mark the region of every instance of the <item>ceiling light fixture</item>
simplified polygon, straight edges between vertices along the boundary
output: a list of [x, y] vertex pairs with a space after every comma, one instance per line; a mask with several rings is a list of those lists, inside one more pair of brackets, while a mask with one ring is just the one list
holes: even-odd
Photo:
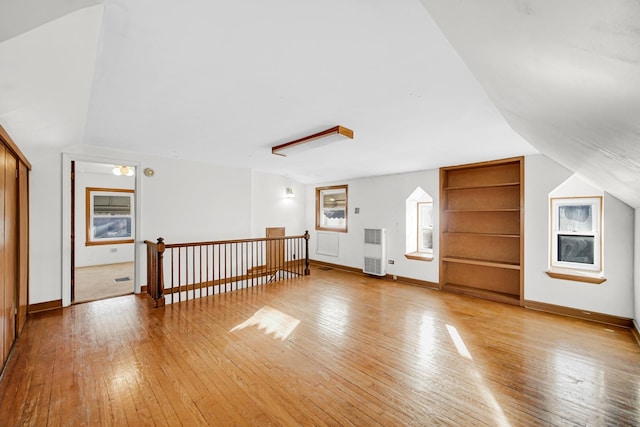
[[[272, 147], [272, 154], [283, 156], [285, 156], [301, 151], [309, 149], [316, 148], [327, 145], [340, 139], [346, 138], [353, 139], [353, 131], [342, 126], [335, 126], [333, 128], [286, 143]], [[313, 141], [315, 142], [312, 144], [307, 144]]]
[[131, 168], [127, 166], [118, 166], [116, 165], [113, 169], [112, 171], [114, 175], [121, 176], [133, 176], [134, 173], [133, 168]]

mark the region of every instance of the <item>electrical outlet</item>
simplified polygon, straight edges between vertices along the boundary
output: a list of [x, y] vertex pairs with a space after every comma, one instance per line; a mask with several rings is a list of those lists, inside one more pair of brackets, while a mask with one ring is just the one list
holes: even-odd
[[110, 252], [113, 253], [117, 252], [117, 248], [112, 248], [111, 247]]
[[394, 260], [388, 260], [388, 264], [393, 264], [391, 265], [395, 264], [395, 261]]

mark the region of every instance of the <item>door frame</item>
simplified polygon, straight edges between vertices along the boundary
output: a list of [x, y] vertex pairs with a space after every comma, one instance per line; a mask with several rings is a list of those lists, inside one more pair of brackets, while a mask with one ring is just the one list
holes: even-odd
[[135, 236], [134, 263], [135, 267], [134, 282], [134, 293], [141, 293], [141, 278], [140, 253], [142, 229], [141, 218], [141, 162], [127, 159], [96, 156], [74, 153], [62, 153], [62, 263], [61, 280], [62, 306], [65, 307], [71, 305], [71, 209], [71, 162], [75, 161], [123, 165], [135, 167], [135, 192], [134, 196], [135, 202]]

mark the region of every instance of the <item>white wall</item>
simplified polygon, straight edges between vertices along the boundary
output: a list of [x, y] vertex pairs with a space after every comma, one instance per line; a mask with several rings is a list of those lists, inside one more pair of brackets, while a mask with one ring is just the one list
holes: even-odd
[[[267, 227], [286, 227], [286, 235], [303, 235], [305, 231], [306, 186], [288, 177], [253, 171], [252, 176], [252, 192], [251, 199], [252, 203], [251, 220], [252, 237], [264, 237]], [[292, 188], [296, 197], [292, 198], [285, 197], [285, 191], [287, 187]]]
[[567, 280], [554, 279], [546, 275], [549, 262], [549, 194], [557, 187], [567, 180], [567, 184], [556, 195], [571, 193], [578, 196], [603, 194], [601, 190], [596, 189], [587, 183], [574, 176], [572, 172], [543, 155], [526, 156], [525, 163], [525, 299], [540, 302], [630, 318], [634, 316], [633, 297], [633, 227], [633, 209], [605, 192], [604, 194], [603, 209], [603, 258], [604, 274], [607, 280], [599, 285]]
[[[393, 265], [387, 264], [387, 274], [402, 276], [432, 282], [438, 282], [438, 240], [434, 238], [434, 261], [409, 260], [404, 257], [406, 228], [406, 200], [419, 185], [434, 199], [434, 237], [439, 233], [438, 219], [439, 201], [439, 170], [434, 170], [424, 171], [312, 185], [307, 186], [306, 198], [307, 226], [311, 234], [310, 249], [312, 259], [361, 269], [363, 265], [363, 241], [365, 228], [386, 228], [388, 259], [395, 261]], [[348, 184], [348, 233], [336, 233], [339, 240], [339, 257], [334, 257], [316, 253], [317, 243], [317, 233], [315, 229], [315, 188], [322, 186]], [[355, 207], [360, 208], [360, 214], [355, 214]]]
[[[312, 259], [358, 268], [362, 268], [363, 248], [363, 228], [387, 228], [387, 257], [395, 261], [395, 265], [387, 265], [387, 273], [434, 282], [439, 282], [439, 242], [434, 239], [434, 262], [408, 260], [404, 258], [405, 242], [405, 200], [416, 187], [420, 186], [434, 198], [434, 236], [439, 236], [439, 170], [426, 171], [313, 185], [307, 186], [307, 224], [312, 236], [310, 247]], [[549, 257], [549, 193], [572, 176], [572, 172], [543, 155], [533, 155], [525, 157], [525, 299], [624, 317], [634, 317], [633, 293], [633, 209], [608, 194], [604, 193], [604, 249], [603, 260], [607, 281], [600, 285], [565, 280], [553, 279], [546, 275]], [[348, 233], [337, 233], [339, 240], [339, 257], [316, 254], [317, 233], [315, 229], [315, 186], [349, 184], [349, 214]], [[593, 187], [573, 177], [566, 188], [587, 194]], [[356, 207], [360, 207], [360, 215], [353, 214]]]
[[[140, 176], [137, 191], [140, 195], [137, 251], [140, 268], [136, 277], [137, 287], [146, 279], [144, 240], [153, 240], [162, 236], [167, 243], [232, 239], [264, 236], [264, 227], [271, 226], [282, 215], [284, 219], [277, 222], [289, 230], [304, 229], [304, 203], [298, 202], [287, 208], [276, 195], [284, 191], [282, 183], [292, 184], [301, 195], [305, 194], [303, 185], [271, 175], [257, 174], [255, 181], [250, 169], [232, 168], [182, 160], [161, 158], [133, 153], [111, 151], [89, 146], [77, 146], [64, 149], [68, 156], [106, 163], [123, 164], [137, 163], [140, 171], [149, 166], [156, 172], [153, 177]], [[63, 286], [62, 257], [63, 246], [62, 225], [62, 153], [58, 150], [38, 150], [37, 154], [29, 157], [32, 164], [30, 199], [31, 205], [30, 232], [30, 304], [61, 299]], [[260, 195], [254, 204], [251, 195], [259, 191]], [[255, 219], [258, 213], [265, 213], [261, 219]], [[255, 191], [251, 187], [255, 184], [260, 188]]]
[[41, 149], [34, 155], [28, 156], [32, 166], [29, 179], [30, 183], [29, 197], [30, 201], [29, 236], [29, 304], [56, 300], [61, 299], [61, 271], [62, 259], [61, 255], [62, 237], [61, 229], [62, 217], [61, 176], [61, 156], [59, 151]]
[[76, 172], [75, 239], [75, 266], [79, 267], [127, 262], [133, 262], [135, 244], [119, 244], [86, 246], [86, 187], [128, 189], [135, 190], [135, 177], [117, 176], [112, 174], [84, 172], [77, 167]]

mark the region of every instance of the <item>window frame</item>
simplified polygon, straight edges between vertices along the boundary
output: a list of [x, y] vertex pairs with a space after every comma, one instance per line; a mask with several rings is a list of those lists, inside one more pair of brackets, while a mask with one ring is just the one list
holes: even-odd
[[[428, 256], [433, 257], [433, 201], [428, 202], [417, 202], [417, 224], [416, 229], [417, 235], [417, 239], [416, 254], [422, 254]], [[421, 224], [422, 222], [421, 205], [429, 205], [431, 208], [431, 229], [432, 235], [431, 244], [431, 248], [423, 248], [423, 239], [421, 238], [422, 234], [422, 229]]]
[[[410, 260], [423, 261], [433, 261], [434, 249], [435, 243], [433, 234], [435, 230], [434, 219], [434, 213], [435, 203], [430, 194], [425, 191], [422, 187], [418, 186], [414, 190], [405, 201], [405, 250], [404, 257]], [[420, 205], [431, 205], [432, 248], [429, 250], [422, 249], [421, 226], [421, 222]]]
[[[550, 230], [550, 270], [557, 270], [566, 269], [580, 271], [584, 273], [597, 274], [601, 274], [603, 270], [602, 259], [602, 196], [582, 196], [580, 197], [558, 197], [550, 198], [550, 209], [551, 213]], [[559, 260], [558, 241], [561, 236], [584, 236], [593, 237], [593, 263], [584, 263]], [[592, 227], [590, 231], [566, 230], [560, 230], [560, 208], [568, 206], [581, 206], [586, 205], [591, 206]]]
[[[85, 217], [86, 235], [85, 246], [92, 246], [118, 244], [129, 244], [134, 243], [135, 229], [135, 190], [130, 189], [102, 188], [86, 187], [85, 195], [86, 197], [85, 202]], [[130, 227], [130, 232], [128, 236], [122, 237], [95, 237], [94, 219], [99, 218], [111, 218], [129, 219]], [[96, 196], [122, 196], [129, 195], [129, 214], [123, 215], [115, 215], [95, 214], [94, 209]]]
[[[348, 185], [339, 185], [320, 187], [316, 187], [316, 230], [323, 231], [339, 232], [348, 233]], [[345, 201], [344, 212], [345, 215], [344, 220], [344, 226], [328, 226], [323, 223], [322, 219], [325, 217], [324, 210], [329, 208], [322, 207], [323, 196], [331, 194], [339, 194], [344, 192]]]

